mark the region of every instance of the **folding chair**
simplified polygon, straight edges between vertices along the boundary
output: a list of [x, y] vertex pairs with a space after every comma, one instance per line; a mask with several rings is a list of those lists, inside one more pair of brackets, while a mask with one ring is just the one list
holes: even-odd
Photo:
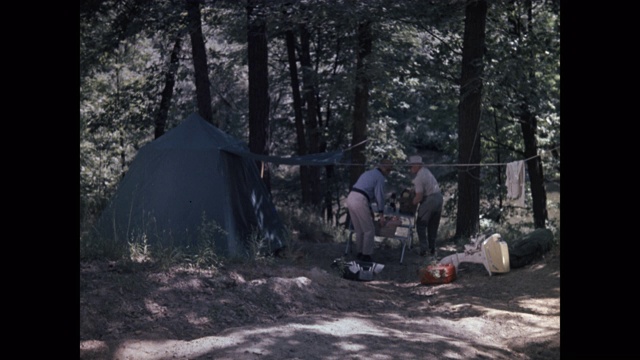
[[[407, 214], [397, 213], [393, 213], [394, 216], [397, 216], [402, 219], [402, 224], [397, 227], [393, 238], [399, 240], [402, 244], [402, 249], [400, 261], [402, 265], [404, 257], [405, 251], [407, 245], [410, 250], [413, 242], [414, 226], [414, 216]], [[346, 244], [344, 254], [345, 256], [349, 254], [351, 250], [351, 246], [352, 240], [354, 233], [354, 229], [352, 224], [349, 219], [349, 235]]]

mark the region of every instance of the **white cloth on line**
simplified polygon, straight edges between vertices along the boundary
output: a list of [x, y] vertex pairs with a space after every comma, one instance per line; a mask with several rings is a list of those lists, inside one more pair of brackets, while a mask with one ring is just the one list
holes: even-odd
[[524, 160], [507, 163], [506, 170], [507, 179], [506, 184], [508, 193], [506, 194], [509, 198], [513, 199], [516, 205], [524, 207], [525, 205], [525, 197], [524, 164]]

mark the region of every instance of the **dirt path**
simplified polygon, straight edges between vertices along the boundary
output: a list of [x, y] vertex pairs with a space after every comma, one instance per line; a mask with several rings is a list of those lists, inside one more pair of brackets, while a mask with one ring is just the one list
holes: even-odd
[[434, 286], [420, 285], [415, 272], [425, 261], [412, 251], [406, 253], [404, 264], [399, 264], [399, 249], [379, 247], [377, 251], [386, 266], [374, 282], [358, 282], [341, 279], [331, 270], [329, 259], [345, 250], [342, 244], [304, 243], [300, 250], [301, 258], [296, 261], [285, 260], [252, 268], [237, 263], [217, 275], [176, 269], [162, 272], [106, 263], [83, 264], [81, 274], [81, 359], [90, 359], [394, 359], [405, 358], [438, 359], [457, 358], [530, 359], [559, 359], [560, 295], [559, 255], [551, 254], [530, 266], [491, 276], [480, 264], [461, 264], [455, 282]]

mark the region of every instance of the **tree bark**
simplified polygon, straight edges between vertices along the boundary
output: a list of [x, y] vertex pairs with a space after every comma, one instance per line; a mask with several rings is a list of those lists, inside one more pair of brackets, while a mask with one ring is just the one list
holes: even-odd
[[[339, 226], [340, 201], [339, 200], [341, 191], [334, 183], [335, 165], [329, 165], [325, 167], [326, 181], [324, 202], [325, 216], [326, 221]], [[330, 98], [327, 98], [326, 105], [326, 112], [324, 126], [325, 128], [329, 128], [332, 118], [332, 107]], [[340, 43], [339, 39], [336, 43], [336, 48], [332, 73], [333, 77], [336, 75], [339, 64]], [[321, 143], [320, 152], [326, 152], [328, 146], [326, 137], [324, 137]], [[338, 216], [334, 215], [333, 198], [334, 193], [338, 194], [336, 203], [337, 207], [336, 212]]]
[[[534, 226], [536, 228], [545, 228], [548, 215], [546, 204], [546, 191], [544, 185], [544, 177], [542, 164], [538, 155], [538, 149], [536, 136], [537, 132], [537, 121], [536, 114], [532, 113], [528, 105], [533, 101], [532, 98], [535, 85], [529, 85], [532, 87], [531, 91], [526, 91], [522, 92], [522, 99], [518, 110], [519, 112], [518, 116], [520, 123], [523, 137], [525, 158], [529, 159], [527, 163], [527, 170], [529, 177], [531, 191]], [[520, 39], [530, 31], [530, 27], [533, 23], [532, 4], [531, 0], [522, 0], [523, 8], [528, 19], [527, 23], [523, 25], [518, 17], [512, 17], [510, 22], [512, 27], [511, 31], [516, 38]], [[523, 56], [528, 57], [527, 61], [533, 65], [535, 60], [533, 55], [525, 48], [520, 48], [516, 50]], [[526, 84], [536, 84], [535, 80], [535, 76], [532, 69], [524, 74]], [[513, 6], [517, 1], [514, 0], [511, 4]], [[517, 43], [524, 43], [520, 41]]]
[[[296, 47], [295, 40], [295, 33], [290, 29], [285, 32], [289, 67], [290, 71], [291, 82], [296, 134], [297, 139], [298, 155], [302, 156], [308, 153], [304, 128], [302, 108], [302, 102], [299, 87], [300, 87], [298, 75], [297, 62], [295, 52]], [[311, 203], [311, 188], [309, 185], [309, 167], [304, 166], [300, 166], [300, 183], [302, 191], [302, 203]]]
[[[367, 138], [368, 107], [370, 80], [367, 69], [366, 58], [372, 51], [372, 44], [371, 25], [370, 21], [363, 21], [358, 26], [357, 35], [358, 41], [355, 88], [355, 92], [352, 133], [352, 145], [359, 144]], [[351, 150], [352, 157], [351, 161], [353, 165], [350, 169], [350, 187], [353, 186], [365, 169], [364, 165], [366, 158], [363, 149], [364, 147], [358, 146]]]
[[[269, 109], [270, 105], [268, 75], [268, 55], [265, 10], [265, 0], [249, 0], [247, 8], [248, 30], [248, 59], [249, 81], [249, 148], [252, 153], [269, 155]], [[270, 173], [267, 164], [258, 161], [257, 164], [264, 182], [270, 191]]]
[[[325, 168], [326, 178], [326, 182], [324, 200], [325, 217], [326, 221], [332, 223], [333, 219], [332, 185], [335, 170], [333, 165], [327, 165]], [[329, 123], [331, 119], [331, 107], [329, 103], [327, 105], [327, 111], [325, 125], [327, 127], [329, 127]], [[322, 141], [320, 149], [321, 152], [326, 152], [327, 148], [327, 141]], [[336, 223], [337, 225], [337, 218]]]
[[523, 136], [525, 157], [530, 160], [527, 163], [527, 169], [529, 176], [531, 190], [534, 225], [535, 228], [545, 228], [548, 217], [546, 202], [546, 191], [544, 185], [544, 178], [542, 164], [539, 156], [536, 156], [538, 152], [536, 137], [537, 120], [535, 116], [526, 110], [521, 114], [521, 128]]
[[481, 106], [483, 59], [485, 44], [485, 31], [487, 8], [487, 0], [467, 1], [465, 12], [465, 27], [463, 39], [462, 69], [461, 78], [458, 128], [459, 136], [458, 145], [459, 149], [458, 164], [470, 164], [472, 165], [459, 167], [458, 176], [458, 200], [455, 238], [468, 237], [476, 234], [479, 230], [480, 184], [480, 132], [479, 127], [481, 111]]
[[164, 134], [170, 105], [174, 90], [176, 73], [179, 65], [179, 56], [182, 44], [181, 33], [176, 38], [170, 57], [170, 59], [167, 71], [165, 75], [165, 84], [161, 96], [161, 100], [155, 122], [155, 138], [158, 138]]
[[188, 15], [189, 31], [192, 47], [193, 60], [195, 76], [196, 96], [199, 115], [209, 122], [217, 126], [219, 125], [213, 121], [213, 115], [210, 90], [210, 84], [208, 72], [207, 57], [205, 45], [202, 32], [200, 4], [200, 0], [186, 0]]
[[[308, 150], [311, 155], [319, 152], [320, 140], [320, 135], [317, 118], [316, 77], [312, 66], [310, 52], [310, 33], [304, 24], [300, 24], [300, 31], [301, 44], [300, 51], [300, 59], [303, 77], [303, 92], [302, 94], [306, 104], [306, 131], [308, 139]], [[315, 205], [320, 205], [322, 198], [320, 175], [321, 167], [311, 166], [308, 169], [308, 183], [310, 190], [310, 204]]]

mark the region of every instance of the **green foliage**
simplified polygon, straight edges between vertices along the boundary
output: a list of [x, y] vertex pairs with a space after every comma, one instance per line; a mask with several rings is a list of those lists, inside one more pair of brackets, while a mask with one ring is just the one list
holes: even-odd
[[347, 262], [343, 257], [335, 259], [331, 266], [331, 272], [338, 277], [341, 278], [344, 276], [346, 269], [345, 270], [345, 265]]
[[320, 242], [331, 241], [339, 242], [343, 240], [343, 233], [332, 224], [324, 220], [315, 209], [303, 206], [292, 206], [284, 208], [278, 208], [278, 212], [283, 220], [285, 226], [291, 234], [292, 240], [301, 239]]
[[225, 236], [226, 232], [214, 221], [208, 221], [203, 213], [202, 221], [194, 245], [178, 246], [172, 242], [169, 236], [160, 241], [149, 242], [150, 228], [144, 229], [130, 229], [128, 238], [125, 242], [101, 237], [87, 231], [80, 236], [80, 258], [85, 260], [94, 259], [107, 259], [117, 261], [127, 261], [139, 263], [150, 263], [163, 268], [168, 268], [174, 265], [181, 265], [199, 269], [213, 270], [222, 265], [225, 259], [216, 252], [216, 241]]
[[274, 258], [271, 250], [268, 243], [262, 234], [258, 229], [253, 229], [250, 233], [247, 240], [248, 246], [246, 259], [247, 259], [253, 263], [265, 264], [273, 262]]
[[141, 40], [142, 46], [138, 47], [129, 42], [124, 42], [114, 53], [117, 61], [104, 65], [101, 72], [85, 80], [82, 90], [82, 100], [80, 106], [80, 162], [81, 216], [97, 214], [106, 203], [140, 147], [151, 139], [152, 129], [145, 125], [151, 122], [149, 110], [152, 106], [149, 94], [158, 90], [146, 69], [156, 61], [150, 45]]
[[195, 268], [202, 269], [216, 269], [222, 262], [222, 258], [217, 254], [216, 247], [216, 242], [219, 242], [229, 234], [213, 220], [207, 220], [205, 213], [202, 213], [201, 223], [198, 229], [196, 244], [194, 248], [186, 258], [185, 260], [191, 263]]
[[152, 258], [155, 266], [162, 269], [168, 269], [174, 266], [178, 265], [190, 267], [193, 267], [193, 262], [186, 249], [183, 247], [168, 245], [164, 245], [159, 243], [154, 245], [154, 249]]
[[114, 260], [112, 261], [122, 260], [127, 258], [128, 250], [127, 245], [122, 243], [111, 241], [92, 236], [85, 232], [80, 238], [79, 247], [79, 254], [80, 260]]
[[151, 260], [151, 255], [148, 242], [146, 241], [148, 240], [146, 234], [141, 234], [140, 239], [133, 239], [132, 241], [128, 242], [129, 248], [130, 257], [131, 261], [140, 262], [145, 262]]
[[[330, 2], [268, 2], [270, 120], [271, 153], [286, 156], [297, 153], [297, 138], [294, 129], [290, 79], [283, 33], [304, 23], [312, 38], [311, 54], [315, 75], [321, 135], [328, 151], [349, 148], [353, 114], [356, 25], [365, 18], [372, 21], [374, 50], [366, 61], [371, 80], [368, 119], [367, 163], [375, 163], [385, 156], [399, 162], [418, 149], [436, 149], [456, 160], [460, 62], [465, 2], [440, 2], [376, 0], [372, 5], [346, 1]], [[163, 0], [151, 2], [112, 1], [86, 2], [81, 5], [80, 32], [80, 233], [85, 234], [108, 200], [140, 147], [153, 139], [154, 115], [159, 106], [170, 49], [177, 36], [183, 36], [183, 46], [166, 129], [170, 129], [197, 108], [188, 36], [184, 31], [184, 3]], [[503, 163], [523, 158], [523, 145], [519, 114], [526, 108], [537, 119], [536, 138], [546, 179], [559, 179], [560, 111], [559, 69], [560, 65], [560, 16], [552, 2], [534, 0], [531, 13], [526, 10], [521, 2], [491, 1], [488, 14], [481, 128], [482, 163]], [[241, 2], [211, 2], [202, 4], [203, 30], [206, 42], [215, 116], [223, 130], [240, 139], [248, 140], [247, 120], [246, 13]], [[81, 254], [98, 253], [111, 257], [129, 256], [128, 252], [152, 252], [171, 261], [189, 257], [192, 262], [213, 267], [213, 254], [203, 250], [201, 255], [174, 252], [168, 243], [166, 249], [137, 247], [135, 251], [111, 242], [99, 243], [94, 240], [81, 243]], [[517, 214], [500, 200], [506, 192], [500, 168], [482, 168], [481, 202], [495, 204], [482, 209], [481, 214], [493, 212], [496, 205], [503, 221]], [[273, 193], [281, 208], [298, 207], [299, 182], [297, 168], [273, 166]], [[292, 233], [317, 238], [319, 233], [331, 233], [319, 219], [301, 213]], [[348, 166], [336, 166], [331, 191], [337, 201], [348, 192]], [[444, 212], [455, 215], [456, 201], [448, 201]], [[408, 180], [402, 174], [396, 174], [398, 183]], [[451, 179], [439, 179], [442, 184], [456, 179], [454, 170]], [[259, 236], [255, 236], [256, 248], [260, 247]]]

